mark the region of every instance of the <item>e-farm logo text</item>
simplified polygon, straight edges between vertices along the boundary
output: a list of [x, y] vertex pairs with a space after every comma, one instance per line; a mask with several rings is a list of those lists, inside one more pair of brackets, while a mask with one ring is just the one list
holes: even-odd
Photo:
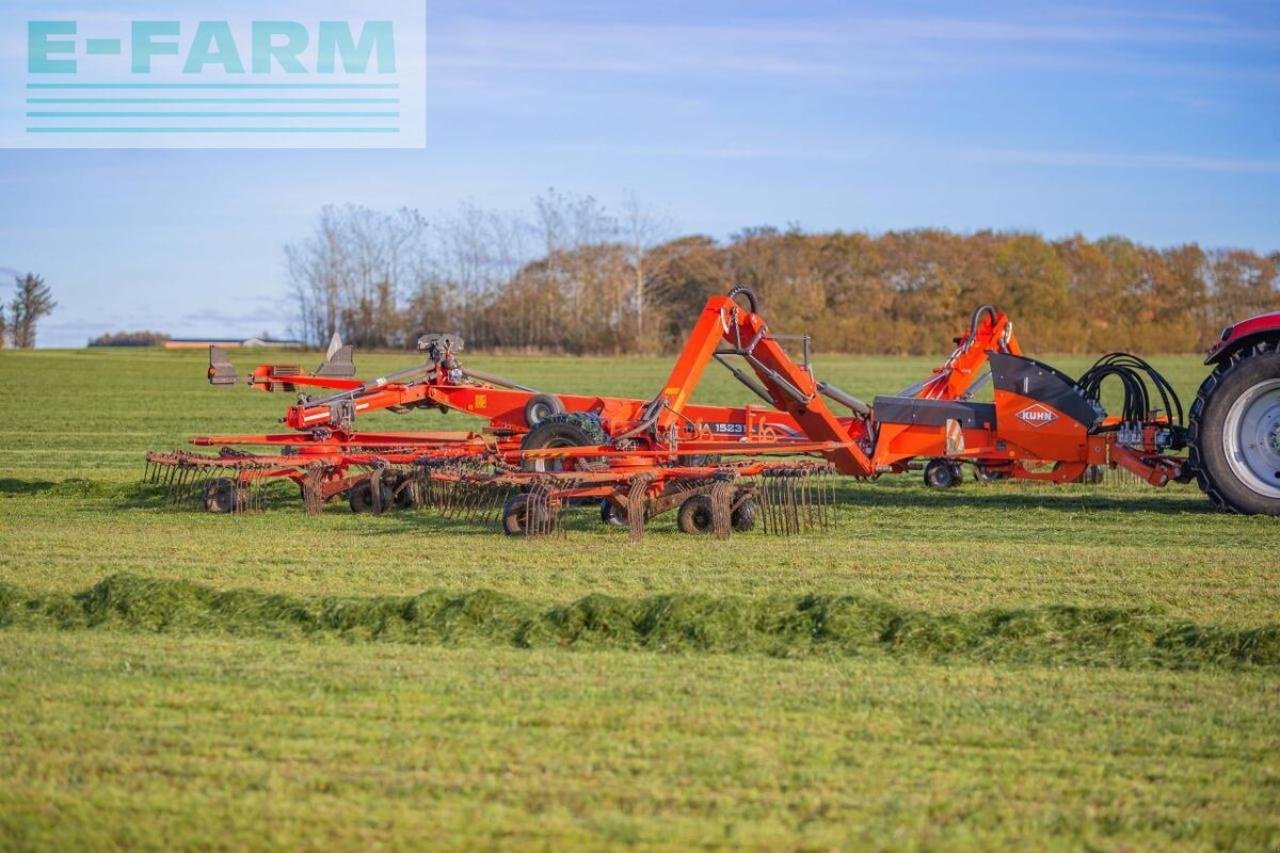
[[425, 10], [422, 0], [374, 0], [357, 4], [335, 0], [259, 0], [241, 17], [230, 13], [240, 4], [223, 2], [142, 4], [150, 14], [138, 14], [139, 3], [128, 3], [128, 15], [104, 11], [110, 4], [52, 10], [57, 4], [42, 3], [20, 22], [24, 32], [6, 40], [21, 43], [24, 65], [19, 74], [5, 76], [17, 90], [0, 113], [0, 139], [6, 147], [423, 147], [425, 143]]

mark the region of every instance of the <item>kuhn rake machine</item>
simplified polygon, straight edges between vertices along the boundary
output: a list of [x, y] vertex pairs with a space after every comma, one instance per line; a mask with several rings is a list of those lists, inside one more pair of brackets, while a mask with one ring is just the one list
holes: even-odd
[[[1103, 357], [1077, 381], [1021, 352], [1008, 317], [990, 306], [979, 307], [950, 357], [929, 378], [894, 395], [876, 397], [870, 405], [815, 376], [808, 337], [772, 335], [751, 290], [741, 287], [708, 300], [663, 387], [650, 399], [548, 393], [461, 365], [462, 340], [454, 335], [426, 335], [418, 342], [424, 361], [398, 373], [370, 380], [356, 379], [352, 350], [335, 340], [324, 363], [311, 374], [294, 365], [260, 364], [247, 381], [263, 391], [303, 392], [280, 420], [290, 431], [272, 434], [202, 436], [193, 445], [220, 448], [215, 454], [179, 450], [147, 455], [150, 477], [170, 485], [175, 500], [193, 498], [210, 512], [236, 512], [257, 504], [263, 483], [291, 480], [312, 513], [340, 495], [359, 513], [430, 505], [455, 518], [497, 516], [508, 534], [543, 534], [557, 529], [562, 508], [587, 503], [599, 506], [602, 520], [624, 526], [638, 539], [648, 518], [675, 509], [681, 531], [722, 535], [757, 527], [788, 534], [826, 523], [831, 517], [834, 475], [873, 478], [923, 465], [926, 483], [939, 488], [956, 484], [965, 464], [982, 480], [1013, 478], [1063, 483], [1085, 480], [1104, 467], [1123, 468], [1154, 486], [1197, 480], [1217, 506], [1245, 513], [1280, 514], [1280, 314], [1256, 318], [1226, 330], [1206, 362], [1216, 366], [1187, 415], [1171, 385], [1141, 358], [1117, 353]], [[481, 430], [460, 432], [365, 432], [356, 429], [359, 418], [373, 411], [409, 412], [415, 409], [457, 411], [488, 421]], [[722, 362], [761, 402], [732, 408], [691, 403], [701, 375], [712, 361]], [[214, 385], [234, 385], [236, 373], [225, 353], [213, 347], [208, 377]], [[1109, 381], [1120, 386], [1121, 412], [1111, 416], [1101, 406], [1101, 388]], [[972, 399], [989, 381], [992, 403]], [[837, 416], [831, 402], [849, 411]]]

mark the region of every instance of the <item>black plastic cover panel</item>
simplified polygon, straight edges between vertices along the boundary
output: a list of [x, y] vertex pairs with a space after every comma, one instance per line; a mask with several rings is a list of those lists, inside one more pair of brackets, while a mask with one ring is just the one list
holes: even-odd
[[988, 355], [994, 386], [997, 391], [1011, 392], [1044, 403], [1078, 421], [1092, 431], [1104, 415], [1095, 404], [1084, 395], [1079, 386], [1074, 380], [1052, 367], [1030, 358], [991, 351]]
[[912, 397], [878, 396], [873, 401], [874, 418], [877, 422], [934, 426], [944, 426], [947, 420], [957, 420], [965, 429], [994, 428], [997, 423], [994, 404], [946, 400], [921, 399]]

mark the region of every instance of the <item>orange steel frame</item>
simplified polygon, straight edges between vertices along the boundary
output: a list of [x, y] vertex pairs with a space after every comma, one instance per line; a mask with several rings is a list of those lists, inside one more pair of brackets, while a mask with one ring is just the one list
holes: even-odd
[[[903, 470], [920, 458], [947, 458], [997, 467], [1014, 477], [1061, 482], [1077, 480], [1090, 465], [1121, 465], [1156, 486], [1181, 475], [1181, 460], [1160, 454], [1155, 435], [1165, 421], [1155, 415], [1143, 427], [1139, 446], [1121, 445], [1115, 432], [1096, 432], [1048, 404], [1005, 390], [995, 390], [995, 422], [971, 428], [877, 421], [873, 410], [869, 416], [836, 416], [828, 406], [809, 365], [796, 363], [754, 307], [746, 308], [729, 296], [709, 297], [659, 394], [651, 400], [557, 393], [566, 411], [596, 414], [610, 438], [627, 437], [626, 445], [520, 451], [520, 438], [531, 429], [523, 412], [536, 391], [450, 381], [450, 371], [424, 366], [424, 377], [418, 381], [362, 380], [310, 375], [272, 365], [260, 365], [248, 380], [255, 388], [310, 387], [351, 393], [350, 409], [357, 417], [376, 410], [430, 407], [463, 412], [489, 421], [486, 432], [396, 433], [356, 433], [349, 422], [334, 422], [332, 407], [303, 401], [287, 410], [282, 422], [297, 432], [271, 435], [225, 435], [194, 438], [195, 445], [289, 445], [295, 453], [321, 455], [382, 447], [496, 455], [510, 461], [543, 457], [604, 460], [623, 469], [674, 461], [677, 454], [806, 454], [823, 456], [839, 473], [867, 478]], [[984, 306], [942, 367], [904, 395], [927, 400], [964, 400], [988, 365], [988, 351], [1022, 354], [1007, 315]], [[773, 405], [730, 406], [697, 405], [690, 401], [706, 368], [715, 357], [743, 356]], [[1030, 424], [1017, 415], [1031, 407], [1047, 407], [1054, 416], [1046, 422]]]

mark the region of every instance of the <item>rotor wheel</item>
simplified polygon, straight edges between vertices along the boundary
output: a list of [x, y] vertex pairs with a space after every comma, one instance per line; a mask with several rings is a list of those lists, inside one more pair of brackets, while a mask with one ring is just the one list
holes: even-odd
[[1233, 354], [1204, 381], [1190, 412], [1189, 459], [1200, 487], [1218, 508], [1243, 514], [1280, 515], [1280, 354], [1276, 342], [1260, 344]]
[[380, 501], [375, 503], [373, 486], [371, 480], [363, 480], [350, 488], [348, 498], [349, 506], [354, 513], [376, 513], [384, 512], [392, 508], [394, 503], [394, 492], [388, 483], [380, 481], [378, 485]]
[[528, 535], [539, 530], [544, 527], [542, 512], [538, 507], [537, 502], [530, 502], [530, 496], [526, 493], [514, 495], [507, 499], [503, 506], [501, 522], [503, 533], [510, 536]]
[[630, 526], [626, 512], [617, 507], [613, 502], [607, 499], [601, 499], [600, 514], [602, 523], [607, 525], [625, 528]]
[[710, 495], [698, 494], [687, 499], [680, 505], [677, 515], [677, 521], [678, 527], [682, 532], [692, 534], [710, 534], [713, 525], [712, 504]]
[[731, 511], [731, 524], [734, 531], [739, 532], [747, 532], [755, 526], [757, 505], [754, 497], [748, 496], [744, 499], [741, 490], [735, 497], [736, 508]]
[[416, 498], [411, 475], [401, 472], [394, 475], [388, 483], [393, 495], [392, 506], [397, 510], [408, 510], [416, 507]]
[[997, 467], [980, 463], [975, 463], [973, 472], [975, 480], [982, 483], [988, 483], [997, 481], [1007, 479], [1011, 476], [1008, 466]]
[[202, 495], [203, 504], [207, 512], [222, 514], [233, 513], [244, 504], [244, 492], [232, 478], [214, 478], [205, 483]]
[[945, 459], [933, 459], [926, 466], [924, 470], [924, 484], [930, 488], [941, 489], [951, 488], [958, 485], [962, 478], [962, 472], [959, 464]]

